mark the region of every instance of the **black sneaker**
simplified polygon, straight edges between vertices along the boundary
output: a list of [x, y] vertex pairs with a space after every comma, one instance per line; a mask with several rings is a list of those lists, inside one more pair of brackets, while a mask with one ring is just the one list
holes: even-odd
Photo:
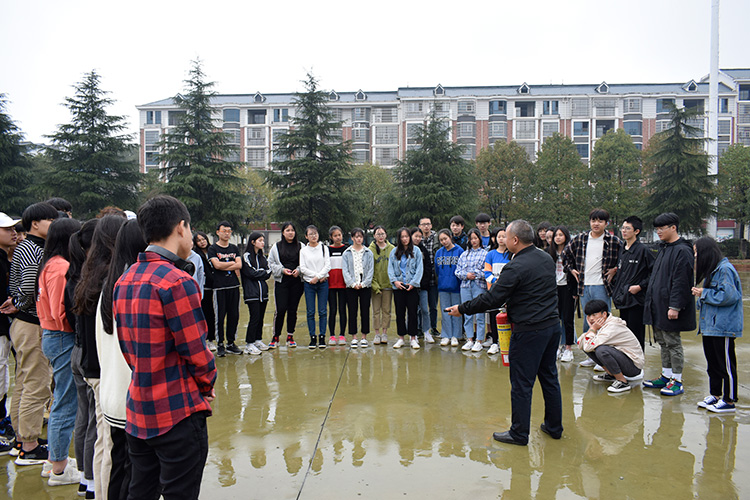
[[15, 434], [14, 430], [12, 426], [10, 417], [4, 417], [0, 422], [0, 437], [7, 438], [5, 439], [11, 440], [15, 438]]
[[242, 350], [241, 350], [232, 342], [226, 346], [226, 352], [233, 354], [240, 355], [242, 354]]
[[14, 445], [4, 441], [0, 441], [0, 455], [7, 455], [13, 448], [14, 450]]
[[48, 459], [49, 453], [46, 445], [38, 445], [34, 450], [28, 451], [21, 449], [18, 456], [15, 461], [15, 464], [19, 466], [34, 465], [40, 465], [44, 463], [44, 461]]
[[97, 497], [95, 497], [95, 492], [92, 490], [86, 490], [85, 495], [85, 499], [88, 500], [93, 500]]
[[318, 344], [317, 338], [313, 335], [312, 337], [311, 335], [310, 342], [308, 348], [311, 350], [313, 350], [317, 348], [317, 342]]
[[225, 357], [226, 355], [226, 351], [223, 343], [219, 343], [217, 347], [217, 356], [220, 357]]
[[318, 340], [318, 348], [322, 349], [326, 349], [327, 347], [325, 340], [325, 335], [319, 335]]

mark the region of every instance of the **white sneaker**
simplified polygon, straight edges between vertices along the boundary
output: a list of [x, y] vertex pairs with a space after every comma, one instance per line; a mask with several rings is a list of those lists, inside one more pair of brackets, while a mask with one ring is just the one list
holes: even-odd
[[448, 338], [442, 338], [440, 342], [440, 346], [448, 346], [450, 342], [450, 339]]
[[457, 347], [459, 344], [458, 338], [454, 337], [452, 338], [451, 339], [451, 347]]
[[358, 339], [354, 338], [353, 338], [351, 342], [351, 347], [353, 348], [357, 348], [359, 346], [359, 342]]
[[382, 333], [384, 334], [381, 334], [381, 343], [383, 344], [387, 344], [388, 342], [388, 337], [386, 333]]
[[253, 343], [251, 344], [246, 345], [245, 349], [245, 353], [247, 354], [254, 355], [259, 355], [263, 352]]
[[559, 360], [560, 360], [564, 350], [564, 346], [560, 345], [557, 350], [556, 355], [556, 359]]
[[76, 463], [69, 460], [62, 474], [58, 475], [53, 473], [50, 474], [48, 482], [48, 486], [53, 486], [73, 484], [77, 484], [80, 482], [81, 476]]
[[369, 346], [369, 344], [366, 338], [362, 338], [364, 339], [360, 340], [359, 345], [360, 348], [365, 348]]
[[482, 342], [481, 344], [478, 340], [477, 342], [475, 342], [471, 349], [472, 352], [481, 352], [483, 349]]
[[381, 342], [381, 338], [380, 334], [376, 334], [374, 337], [373, 344], [375, 345], [379, 345]]
[[595, 365], [594, 361], [587, 357], [585, 360], [579, 363], [579, 366], [584, 367], [591, 367], [595, 366]]
[[489, 355], [497, 354], [500, 350], [498, 344], [492, 344], [489, 349], [488, 352]]
[[410, 342], [412, 350], [413, 349], [420, 349], [420, 345], [418, 341], [417, 337], [412, 337]]
[[207, 345], [210, 351], [215, 352], [217, 351], [217, 345], [215, 341], [207, 341]]
[[492, 346], [493, 344], [493, 342], [491, 338], [488, 338], [481, 344], [483, 348], [487, 348]]
[[593, 369], [595, 371], [599, 372], [603, 372], [605, 371], [603, 367], [597, 364], [596, 364]]
[[398, 349], [402, 347], [405, 343], [405, 342], [403, 338], [400, 338], [394, 343], [393, 348]]
[[565, 349], [560, 358], [561, 363], [562, 362], [570, 362], [574, 359], [572, 350]]
[[337, 339], [335, 336], [331, 336], [329, 339], [328, 344], [329, 346], [333, 346], [337, 345]]
[[433, 337], [429, 331], [425, 331], [424, 333], [424, 337], [426, 342], [431, 344], [435, 343], [435, 341]]
[[258, 340], [254, 342], [254, 346], [260, 350], [261, 351], [265, 351], [269, 350], [269, 348], [262, 340]]
[[474, 344], [473, 340], [469, 339], [462, 347], [462, 350], [467, 351], [471, 350]]
[[48, 460], [46, 460], [43, 464], [42, 472], [41, 473], [41, 477], [48, 478], [49, 478], [52, 471], [52, 467], [53, 467], [52, 463]]
[[639, 374], [635, 376], [631, 377], [625, 376], [626, 380], [630, 382], [630, 381], [634, 381], [643, 379], [644, 375], [644, 371], [642, 369]]

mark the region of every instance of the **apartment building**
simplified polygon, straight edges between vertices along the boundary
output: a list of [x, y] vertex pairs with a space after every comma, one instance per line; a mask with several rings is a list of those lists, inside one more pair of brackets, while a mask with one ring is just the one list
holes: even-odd
[[[677, 83], [620, 84], [616, 83], [543, 85], [527, 84], [504, 86], [458, 87], [402, 87], [395, 91], [328, 92], [329, 103], [336, 120], [343, 123], [336, 136], [351, 141], [355, 163], [370, 162], [391, 168], [410, 149], [415, 147], [415, 131], [434, 113], [449, 125], [451, 140], [465, 145], [466, 159], [475, 159], [480, 151], [498, 141], [517, 141], [533, 160], [545, 139], [556, 132], [569, 136], [574, 141], [582, 161], [588, 162], [597, 140], [611, 129], [625, 129], [639, 149], [647, 146], [650, 138], [668, 125], [668, 104], [708, 111], [708, 76], [699, 80]], [[277, 158], [275, 150], [279, 136], [294, 126], [294, 94], [258, 93], [217, 95], [212, 102], [216, 109], [216, 126], [229, 134], [231, 143], [238, 147], [231, 160], [243, 162], [248, 168], [267, 169]], [[750, 69], [725, 69], [720, 72], [718, 114], [718, 137], [719, 155], [735, 142], [750, 146]], [[137, 107], [140, 113], [140, 160], [142, 171], [160, 167], [156, 145], [164, 133], [179, 122], [183, 113], [170, 97]], [[706, 118], [697, 118], [692, 124], [707, 133]]]

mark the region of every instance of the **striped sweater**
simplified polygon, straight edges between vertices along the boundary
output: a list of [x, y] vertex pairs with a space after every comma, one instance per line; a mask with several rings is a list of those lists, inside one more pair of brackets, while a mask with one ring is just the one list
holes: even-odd
[[42, 260], [44, 245], [44, 239], [34, 235], [27, 235], [26, 239], [20, 243], [14, 252], [10, 270], [9, 283], [9, 293], [13, 300], [13, 304], [20, 311], [15, 315], [18, 319], [35, 324], [39, 324], [36, 306], [36, 280], [39, 266]]

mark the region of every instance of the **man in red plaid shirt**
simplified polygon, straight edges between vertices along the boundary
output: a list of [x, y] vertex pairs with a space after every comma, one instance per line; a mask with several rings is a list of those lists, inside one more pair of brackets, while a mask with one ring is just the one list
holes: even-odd
[[167, 196], [157, 196], [146, 202], [138, 211], [138, 222], [149, 245], [134, 264], [119, 279], [114, 290], [114, 309], [120, 345], [126, 361], [133, 371], [126, 404], [126, 430], [132, 470], [128, 499], [157, 498], [159, 490], [165, 499], [198, 499], [203, 470], [208, 452], [206, 419], [211, 413], [210, 403], [216, 397], [213, 387], [216, 377], [214, 358], [206, 344], [207, 326], [202, 312], [200, 291], [190, 272], [188, 258], [192, 245], [189, 213], [180, 200]]

